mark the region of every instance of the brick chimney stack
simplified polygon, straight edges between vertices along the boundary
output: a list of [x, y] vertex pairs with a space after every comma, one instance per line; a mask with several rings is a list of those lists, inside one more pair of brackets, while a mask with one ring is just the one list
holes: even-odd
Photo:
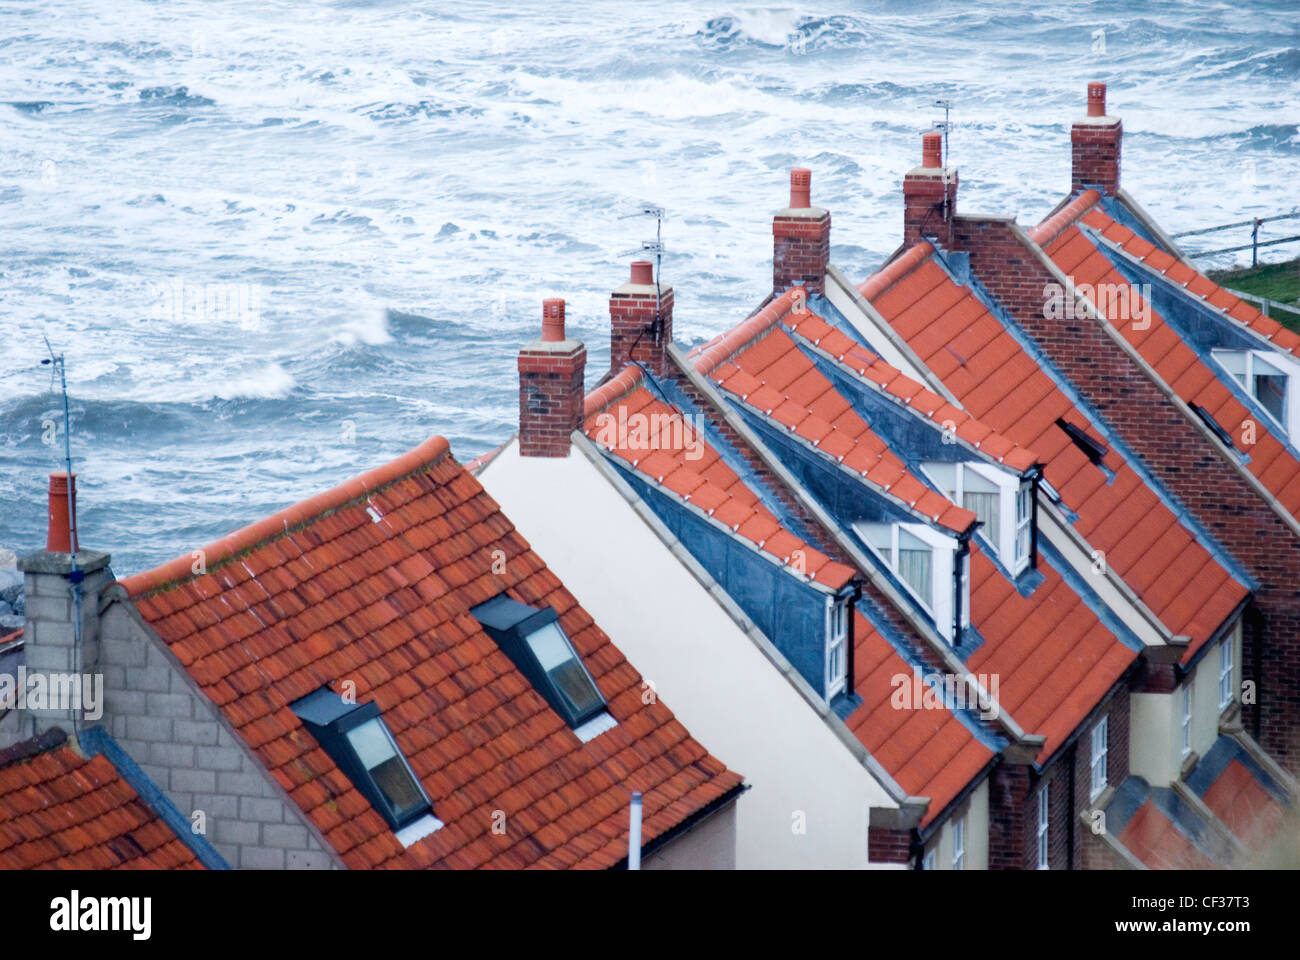
[[1119, 189], [1122, 128], [1121, 119], [1106, 115], [1106, 83], [1089, 82], [1087, 89], [1088, 99], [1087, 116], [1075, 121], [1071, 129], [1072, 157], [1072, 192], [1077, 193], [1093, 187], [1108, 195], [1115, 195]]
[[945, 244], [951, 244], [950, 231], [951, 222], [955, 213], [958, 184], [958, 171], [944, 166], [942, 133], [933, 132], [922, 135], [922, 164], [908, 171], [903, 180], [904, 209], [904, 246], [910, 247], [926, 236], [936, 237]]
[[657, 375], [663, 375], [667, 365], [667, 348], [672, 339], [672, 329], [674, 296], [672, 287], [656, 287], [652, 264], [648, 261], [632, 262], [629, 281], [612, 292], [609, 304], [611, 323], [611, 371], [616, 372], [629, 362], [640, 362]]
[[570, 453], [570, 434], [581, 426], [584, 400], [585, 345], [565, 337], [565, 300], [553, 297], [544, 301], [541, 337], [521, 350], [518, 357], [520, 418], [519, 429], [520, 452], [522, 456], [563, 457]]
[[790, 206], [778, 212], [773, 219], [774, 250], [773, 265], [773, 293], [780, 294], [794, 286], [803, 286], [812, 294], [824, 294], [826, 270], [829, 262], [831, 215], [827, 210], [811, 205], [811, 171], [802, 167], [790, 170]]

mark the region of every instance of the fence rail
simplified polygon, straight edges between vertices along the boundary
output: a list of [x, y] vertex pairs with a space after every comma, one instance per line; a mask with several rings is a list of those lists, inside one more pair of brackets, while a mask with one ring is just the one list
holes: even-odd
[[1273, 316], [1273, 311], [1279, 310], [1288, 312], [1300, 318], [1300, 307], [1284, 303], [1234, 289], [1228, 288], [1235, 295], [1242, 299], [1257, 304], [1265, 317]]
[[1261, 218], [1257, 218], [1172, 234], [1175, 239], [1185, 237], [1204, 235], [1242, 227], [1251, 227], [1251, 243], [1203, 251], [1189, 252], [1189, 256], [1195, 258], [1249, 249], [1252, 250], [1252, 266], [1258, 266], [1258, 248], [1300, 241], [1300, 234], [1271, 240], [1259, 241], [1259, 231], [1262, 224], [1289, 219], [1300, 219], [1300, 208], [1291, 212]]

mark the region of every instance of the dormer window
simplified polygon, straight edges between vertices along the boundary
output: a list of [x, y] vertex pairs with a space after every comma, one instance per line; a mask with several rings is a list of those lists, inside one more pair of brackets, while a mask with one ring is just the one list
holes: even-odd
[[848, 645], [850, 606], [848, 597], [831, 597], [827, 604], [827, 646], [825, 688], [827, 702], [847, 689], [848, 661]]
[[443, 823], [433, 816], [432, 804], [384, 721], [376, 703], [356, 704], [325, 687], [293, 703], [291, 708], [311, 734], [357, 789], [385, 819], [405, 847], [442, 827]]
[[967, 462], [928, 462], [923, 465], [925, 474], [950, 501], [971, 511], [982, 525], [980, 533], [1003, 563], [1016, 576], [1030, 563], [1033, 543], [1033, 482], [1022, 479], [1019, 474], [982, 464]]
[[1264, 409], [1277, 424], [1285, 428], [1287, 424], [1288, 384], [1287, 373], [1269, 360], [1264, 352], [1249, 350], [1227, 350], [1217, 349], [1212, 351], [1212, 356]]
[[471, 613], [532, 685], [585, 743], [617, 724], [608, 713], [605, 699], [559, 623], [557, 614], [550, 608], [539, 609], [518, 602], [503, 594], [472, 609]]
[[934, 623], [937, 630], [952, 644], [958, 641], [957, 611], [961, 612], [961, 625], [969, 623], [969, 585], [968, 552], [958, 550], [958, 541], [922, 523], [878, 523], [861, 521], [852, 525], [855, 532], [880, 558]]

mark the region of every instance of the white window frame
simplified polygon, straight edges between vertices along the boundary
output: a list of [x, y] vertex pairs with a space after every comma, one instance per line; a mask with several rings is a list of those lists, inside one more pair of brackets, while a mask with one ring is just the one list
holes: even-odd
[[1192, 705], [1193, 695], [1191, 677], [1183, 685], [1181, 694], [1182, 714], [1180, 726], [1181, 732], [1181, 756], [1185, 758], [1191, 753]]
[[1102, 717], [1091, 733], [1090, 778], [1090, 801], [1096, 800], [1105, 789], [1108, 783], [1106, 764], [1108, 756], [1108, 715]]
[[[1295, 385], [1296, 373], [1292, 363], [1267, 351], [1241, 348], [1217, 348], [1211, 350], [1211, 355], [1218, 364], [1257, 404], [1269, 419], [1285, 432], [1289, 432], [1288, 423], [1297, 423], [1297, 411], [1300, 407], [1300, 398], [1296, 394]], [[1283, 405], [1284, 422], [1277, 419], [1260, 401], [1254, 389], [1254, 367], [1257, 357], [1287, 377], [1286, 390]], [[1246, 385], [1242, 385], [1224, 361], [1225, 355], [1244, 356]]]
[[1220, 713], [1235, 701], [1235, 694], [1234, 673], [1235, 669], [1234, 654], [1234, 634], [1230, 634], [1221, 642], [1219, 654], [1219, 707]]
[[964, 870], [965, 856], [965, 830], [966, 814], [952, 822], [952, 870]]
[[[938, 468], [953, 468], [955, 475], [952, 495], [949, 499], [955, 504], [964, 508], [965, 474], [967, 470], [973, 471], [982, 479], [995, 484], [999, 490], [998, 513], [998, 531], [981, 528], [981, 534], [1005, 566], [1017, 577], [1029, 564], [1028, 548], [1022, 556], [1018, 548], [1021, 528], [1032, 524], [1032, 500], [1027, 520], [1022, 523], [1017, 522], [1017, 510], [1022, 489], [1028, 489], [1032, 498], [1032, 483], [1023, 481], [1020, 474], [986, 464], [968, 461], [948, 462], [931, 461], [921, 465], [924, 474], [938, 490], [945, 491], [949, 484], [938, 480]], [[1032, 531], [1028, 542], [1032, 544]]]
[[847, 598], [837, 597], [829, 597], [826, 609], [826, 639], [825, 681], [826, 699], [828, 703], [848, 686], [848, 647], [849, 603]]
[[[1023, 481], [1015, 492], [1014, 564], [1012, 566], [1014, 574], [1023, 571], [1030, 562], [1033, 544], [1033, 518], [1034, 514], [1033, 485], [1032, 481]], [[1020, 515], [1023, 507], [1023, 517]]]
[[[952, 645], [959, 639], [954, 636], [954, 576], [958, 540], [921, 523], [902, 523], [858, 522], [853, 525], [859, 537], [894, 575], [907, 593], [916, 599], [924, 612], [932, 619], [937, 631]], [[900, 530], [905, 530], [931, 548], [931, 598], [922, 597], [902, 576], [898, 568]], [[969, 574], [962, 579], [963, 595], [962, 599], [963, 625], [969, 624]], [[884, 556], [874, 542], [885, 527], [889, 528], [889, 558]]]
[[1043, 870], [1049, 869], [1049, 823], [1050, 801], [1049, 796], [1050, 782], [1043, 784], [1039, 792], [1037, 809], [1038, 817], [1036, 838], [1037, 842], [1037, 862], [1036, 869]]
[[932, 871], [936, 869], [936, 848], [932, 847], [923, 854], [920, 868], [924, 871]]

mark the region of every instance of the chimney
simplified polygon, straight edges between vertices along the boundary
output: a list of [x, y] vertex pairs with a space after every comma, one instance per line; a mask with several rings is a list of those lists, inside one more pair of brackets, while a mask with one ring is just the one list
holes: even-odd
[[794, 286], [803, 286], [812, 294], [824, 294], [826, 272], [829, 262], [831, 216], [827, 210], [812, 205], [810, 199], [811, 171], [803, 167], [790, 170], [790, 205], [776, 214], [773, 221], [774, 250], [773, 265], [773, 292], [779, 294]]
[[671, 287], [656, 288], [652, 264], [646, 260], [631, 263], [630, 280], [612, 292], [609, 305], [611, 321], [611, 371], [616, 372], [629, 362], [642, 363], [656, 375], [663, 375], [667, 366], [667, 346], [672, 341], [673, 291]]
[[[43, 684], [46, 691], [53, 691], [56, 680], [68, 697], [57, 701], [51, 696], [38, 707], [29, 697], [26, 708], [19, 711], [20, 738], [36, 736], [58, 726], [74, 736], [80, 722], [97, 722], [96, 705], [101, 712], [103, 681], [97, 674], [100, 629], [99, 608], [101, 594], [113, 581], [107, 553], [81, 550], [77, 541], [75, 475], [58, 472], [50, 474], [48, 493], [48, 525], [46, 549], [24, 556], [18, 563], [24, 574], [25, 609], [23, 669], [29, 691]], [[76, 622], [80, 615], [80, 646]]]
[[1106, 195], [1115, 195], [1119, 189], [1122, 124], [1120, 119], [1106, 115], [1106, 83], [1089, 82], [1087, 89], [1088, 100], [1087, 115], [1075, 121], [1071, 129], [1072, 157], [1072, 193], [1078, 193], [1089, 188], [1096, 188]]
[[946, 244], [951, 244], [950, 227], [955, 212], [958, 183], [957, 170], [944, 167], [942, 155], [943, 139], [942, 133], [932, 132], [922, 135], [922, 164], [908, 171], [903, 182], [904, 208], [904, 247], [910, 247], [925, 237], [936, 237]]
[[65, 472], [57, 472], [50, 474], [48, 492], [48, 525], [46, 551], [53, 553], [71, 554], [76, 551], [75, 502], [75, 474], [70, 475]]
[[580, 342], [567, 339], [565, 331], [565, 300], [554, 298], [544, 300], [541, 337], [521, 350], [518, 357], [520, 418], [519, 435], [521, 456], [562, 457], [569, 455], [571, 433], [581, 427], [584, 399], [585, 346]]

